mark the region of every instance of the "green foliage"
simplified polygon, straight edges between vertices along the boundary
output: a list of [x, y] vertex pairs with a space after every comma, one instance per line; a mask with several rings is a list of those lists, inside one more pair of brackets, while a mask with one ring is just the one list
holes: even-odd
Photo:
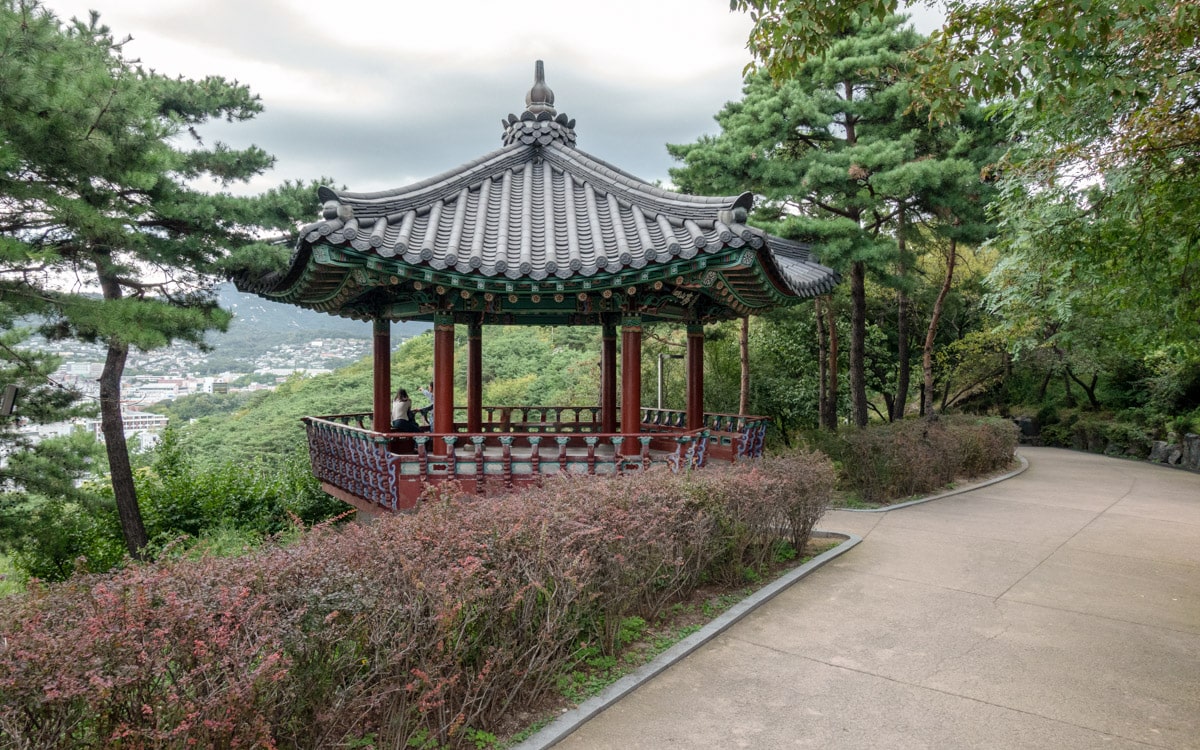
[[1131, 423], [1115, 420], [1109, 415], [1098, 414], [1082, 415], [1076, 412], [1069, 412], [1054, 423], [1043, 427], [1041, 437], [1043, 444], [1112, 455], [1126, 455], [1144, 459], [1149, 453], [1150, 441], [1145, 429]]
[[[991, 229], [983, 214], [994, 189], [980, 177], [981, 169], [997, 159], [1001, 131], [975, 108], [965, 108], [958, 117], [934, 128], [911, 111], [913, 54], [923, 40], [897, 16], [863, 14], [824, 29], [824, 54], [805, 58], [782, 74], [754, 73], [746, 78], [743, 100], [729, 103], [716, 117], [722, 134], [703, 137], [694, 144], [668, 146], [672, 155], [687, 165], [672, 171], [672, 178], [686, 192], [702, 193], [751, 191], [764, 198], [753, 219], [779, 235], [812, 242], [823, 262], [848, 274], [850, 302], [848, 362], [852, 420], [861, 427], [868, 421], [868, 388], [886, 396], [888, 416], [902, 410], [907, 396], [910, 361], [907, 299], [923, 281], [912, 276], [914, 261], [936, 237], [972, 244], [986, 239]], [[888, 309], [897, 321], [873, 333], [868, 330], [868, 278], [893, 293]]]
[[[1064, 153], [1076, 152], [1084, 142], [1104, 141], [1109, 147], [1091, 154], [1100, 159], [1200, 144], [1193, 96], [1200, 71], [1194, 63], [1200, 12], [1193, 4], [1148, 3], [1129, 0], [1101, 3], [1079, 0], [1050, 4], [1019, 0], [926, 0], [920, 4], [940, 9], [945, 23], [919, 52], [921, 101], [936, 119], [949, 116], [967, 98], [989, 101], [1011, 98], [1038, 118], [1064, 126], [1057, 137]], [[755, 23], [747, 46], [780, 79], [794, 74], [806, 61], [829, 54], [839, 31], [899, 11], [899, 0], [850, 0], [833, 4], [801, 0], [733, 0], [731, 7], [749, 12]]]
[[59, 498], [67, 502], [87, 502], [87, 493], [77, 489], [76, 482], [88, 473], [102, 469], [104, 465], [102, 452], [92, 436], [81, 431], [66, 437], [49, 439], [36, 443], [21, 428], [22, 424], [35, 425], [67, 420], [94, 413], [94, 404], [81, 400], [78, 392], [58, 385], [49, 378], [61, 363], [59, 359], [40, 350], [22, 347], [27, 341], [30, 330], [14, 325], [13, 308], [5, 301], [0, 301], [0, 390], [10, 384], [18, 387], [13, 416], [0, 416], [0, 485], [0, 550], [13, 548], [9, 540], [23, 536], [25, 507], [35, 498]]
[[[151, 465], [139, 471], [135, 478], [150, 544], [148, 551], [156, 555], [168, 552], [175, 555], [196, 546], [217, 553], [235, 552], [293, 530], [296, 525], [314, 525], [345, 512], [345, 505], [324, 493], [313, 477], [306, 456], [299, 452], [269, 464], [258, 460], [207, 464], [184, 452], [173, 431], [168, 430], [152, 456]], [[30, 497], [13, 508], [0, 539], [0, 549], [11, 551], [15, 566], [25, 575], [57, 582], [80, 571], [105, 572], [122, 562], [126, 552], [117, 522], [110, 489], [93, 481], [72, 492]]]
[[840, 469], [839, 487], [854, 493], [861, 502], [873, 504], [886, 503], [942, 488], [957, 478], [979, 476], [1009, 467], [1018, 438], [1012, 422], [998, 419], [941, 418], [935, 421], [909, 420], [834, 435], [823, 432], [812, 433], [808, 439], [811, 444], [833, 457]]
[[126, 552], [112, 502], [98, 493], [93, 498], [71, 502], [60, 499], [32, 499], [21, 508], [22, 517], [13, 537], [5, 541], [11, 545], [14, 564], [22, 576], [51, 581], [64, 580], [79, 572], [105, 572], [116, 566], [125, 558]]
[[[334, 372], [309, 378], [295, 374], [273, 391], [262, 391], [253, 395], [242, 408], [228, 414], [212, 414], [180, 428], [180, 441], [198, 464], [211, 465], [242, 462], [251, 455], [268, 464], [286, 459], [307, 445], [301, 417], [349, 413], [369, 412], [372, 404], [372, 367], [369, 359]], [[413, 362], [405, 355], [422, 349], [430, 337], [418, 337], [403, 345], [397, 353], [398, 369], [413, 372]], [[420, 374], [401, 379], [393, 375], [394, 384], [429, 382], [429, 371], [417, 367]]]
[[197, 537], [212, 529], [228, 526], [247, 534], [263, 538], [291, 528], [296, 522], [312, 525], [345, 511], [345, 506], [324, 493], [312, 476], [306, 455], [296, 451], [285, 458], [268, 464], [262, 461], [201, 464], [183, 450], [174, 431], [168, 429], [155, 453], [152, 466], [139, 477], [138, 486], [150, 539], [159, 544], [168, 544], [181, 535]]
[[158, 404], [149, 410], [165, 414], [172, 424], [186, 424], [193, 420], [208, 416], [230, 414], [244, 407], [252, 395], [246, 392], [235, 393], [199, 393], [186, 395], [165, 404]]
[[266, 233], [289, 232], [315, 207], [312, 188], [290, 183], [251, 199], [203, 189], [206, 185], [222, 189], [262, 174], [274, 159], [257, 146], [237, 150], [221, 142], [201, 140], [200, 129], [213, 120], [245, 121], [262, 111], [259, 101], [245, 86], [213, 76], [198, 80], [166, 77], [125, 56], [129, 40], [118, 41], [94, 11], [88, 19], [64, 24], [36, 0], [0, 0], [0, 193], [0, 294], [16, 313], [37, 316], [47, 339], [73, 338], [106, 346], [106, 364], [100, 380], [101, 413], [113, 492], [129, 552], [136, 555], [146, 542], [121, 426], [120, 379], [130, 345], [146, 351], [183, 341], [203, 347], [205, 331], [226, 329], [231, 315], [218, 306], [211, 287], [230, 270], [228, 255], [234, 248], [282, 263], [281, 251], [258, 240]]
[[1001, 383], [1009, 364], [1009, 358], [1005, 340], [994, 333], [983, 331], [972, 331], [962, 338], [948, 344], [938, 351], [935, 362], [936, 374], [935, 382], [940, 391], [939, 398], [943, 409], [975, 400], [995, 390]]
[[[1077, 356], [1110, 368], [1086, 341], [1104, 340], [1104, 349], [1134, 351], [1139, 359], [1166, 345], [1195, 350], [1200, 324], [1194, 312], [1200, 305], [1200, 243], [1193, 212], [1200, 193], [1200, 113], [1194, 100], [1199, 78], [1200, 7], [1193, 3], [1151, 3], [1129, 0], [1098, 3], [1082, 0], [1051, 4], [1014, 0], [930, 2], [945, 11], [945, 24], [924, 46], [909, 53], [916, 80], [914, 102], [939, 123], [958, 112], [967, 96], [998, 103], [1019, 142], [987, 177], [1000, 180], [1001, 199], [996, 208], [1002, 257], [992, 278], [991, 309], [1003, 316], [1004, 333], [1016, 351], [1046, 345], [1057, 349], [1068, 367]], [[755, 22], [749, 48], [780, 80], [835, 52], [838, 31], [897, 10], [896, 0], [853, 0], [832, 4], [800, 0], [735, 0], [734, 7], [749, 11]]]

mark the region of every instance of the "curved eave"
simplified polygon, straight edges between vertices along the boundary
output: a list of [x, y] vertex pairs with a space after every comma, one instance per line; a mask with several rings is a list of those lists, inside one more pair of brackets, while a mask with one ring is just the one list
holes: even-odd
[[[837, 275], [814, 262], [796, 258], [776, 258], [768, 248], [730, 247], [641, 269], [627, 268], [594, 276], [544, 280], [492, 278], [412, 266], [397, 258], [385, 258], [329, 245], [307, 246], [296, 257], [308, 259], [277, 279], [291, 282], [268, 288], [238, 283], [239, 288], [279, 301], [354, 319], [431, 320], [438, 311], [480, 317], [486, 322], [557, 323], [596, 323], [604, 312], [636, 312], [651, 320], [703, 322], [734, 318], [779, 306], [792, 305], [833, 288]], [[782, 275], [772, 269], [781, 262], [786, 270]]]
[[803, 300], [832, 292], [834, 288], [840, 281], [840, 275], [832, 269], [820, 264], [812, 249], [811, 245], [773, 236], [765, 236], [765, 252], [759, 253], [767, 258], [765, 265], [769, 277], [774, 286]]

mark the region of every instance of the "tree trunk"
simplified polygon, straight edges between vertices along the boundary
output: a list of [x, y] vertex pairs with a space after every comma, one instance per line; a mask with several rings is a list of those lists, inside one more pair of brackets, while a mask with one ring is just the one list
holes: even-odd
[[[851, 418], [855, 425], [861, 428], [866, 426], [868, 421], [868, 412], [865, 376], [865, 330], [866, 312], [865, 289], [865, 263], [861, 261], [851, 262], [851, 339], [850, 362]], [[857, 143], [856, 125], [857, 119], [848, 115], [843, 123], [846, 133], [845, 143], [851, 147]], [[854, 100], [854, 85], [852, 81], [843, 81], [845, 101], [850, 102]], [[859, 209], [855, 208], [849, 218], [858, 223], [860, 218]]]
[[824, 322], [824, 313], [822, 307], [822, 299], [819, 297], [814, 300], [814, 310], [817, 334], [818, 352], [818, 369], [819, 373], [818, 386], [818, 429], [828, 429], [827, 408], [828, 368], [826, 358], [826, 330]]
[[828, 381], [826, 409], [827, 428], [832, 432], [836, 432], [838, 428], [839, 360], [839, 341], [835, 307], [830, 297], [826, 306], [827, 324], [829, 338], [828, 361]]
[[1077, 404], [1077, 402], [1071, 386], [1071, 379], [1069, 375], [1070, 368], [1065, 364], [1063, 355], [1061, 350], [1055, 350], [1057, 351], [1062, 369], [1060, 374], [1065, 390], [1065, 403], [1068, 408], [1074, 408]]
[[1090, 410], [1099, 410], [1101, 406], [1096, 395], [1096, 389], [1098, 377], [1094, 372], [1092, 376], [1090, 386], [1077, 377], [1069, 365], [1066, 369], [1067, 375], [1079, 385], [1084, 392], [1088, 400]]
[[951, 239], [948, 253], [944, 280], [934, 304], [924, 343], [922, 355], [923, 383], [922, 392], [923, 396], [922, 411], [926, 418], [933, 420], [938, 418], [933, 406], [934, 396], [932, 362], [935, 338], [946, 299], [951, 288], [957, 256], [955, 239]]
[[[110, 480], [127, 549], [132, 557], [142, 560], [143, 550], [148, 541], [137, 499], [121, 413], [121, 379], [128, 355], [128, 344], [114, 338], [107, 342], [106, 358], [99, 381], [101, 424], [110, 471]], [[96, 269], [104, 300], [117, 300], [123, 296], [120, 284], [110, 271], [110, 260], [105, 254], [96, 257]]]
[[[889, 410], [890, 420], [903, 420], [905, 412], [911, 374], [911, 365], [909, 351], [909, 306], [906, 292], [901, 288], [897, 295], [897, 333], [898, 337], [897, 348], [898, 368], [897, 385], [894, 403]], [[898, 276], [903, 284], [906, 274], [905, 254], [906, 248], [904, 233], [905, 229], [905, 209], [902, 203], [899, 210], [898, 246], [899, 256]]]
[[1040, 384], [1038, 394], [1038, 403], [1044, 403], [1048, 389], [1048, 387], [1053, 375], [1053, 370], [1051, 369], [1046, 372]]
[[118, 342], [110, 342], [99, 383], [101, 423], [109, 465], [112, 487], [125, 543], [130, 555], [136, 559], [143, 559], [143, 549], [148, 541], [136, 495], [121, 413], [121, 388], [120, 381], [127, 358], [128, 346]]
[[749, 340], [749, 316], [744, 316], [741, 322], [739, 354], [740, 352], [740, 371], [739, 414], [745, 415], [749, 413], [750, 380]]
[[865, 262], [856, 261], [851, 264], [851, 294], [852, 298], [851, 327], [850, 378], [852, 420], [857, 427], [864, 428], [868, 422], [868, 411], [865, 376], [865, 330], [866, 312], [865, 289]]

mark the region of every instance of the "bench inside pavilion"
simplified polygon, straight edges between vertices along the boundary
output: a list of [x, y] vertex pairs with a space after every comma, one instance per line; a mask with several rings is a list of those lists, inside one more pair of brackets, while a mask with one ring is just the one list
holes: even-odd
[[[761, 455], [767, 417], [703, 412], [704, 325], [795, 303], [831, 291], [838, 275], [817, 262], [808, 246], [768, 235], [745, 224], [753, 196], [708, 197], [680, 194], [649, 184], [576, 148], [575, 121], [557, 112], [539, 60], [524, 112], [504, 119], [503, 147], [453, 170], [400, 189], [359, 194], [322, 187], [320, 220], [303, 228], [287, 270], [235, 280], [239, 288], [264, 298], [373, 323], [374, 382], [372, 412], [305, 418], [312, 466], [325, 491], [368, 513], [412, 509], [426, 484], [454, 479], [480, 494], [538, 480], [553, 472], [624, 473], [664, 462], [675, 468], [741, 460]], [[558, 326], [583, 325], [601, 328], [600, 377], [596, 404], [586, 406], [490, 406], [482, 404], [482, 336], [490, 325]], [[434, 325], [433, 421], [428, 433], [399, 434], [390, 431], [391, 361], [390, 323], [426, 320]], [[642, 326], [651, 321], [686, 326], [686, 409], [678, 411], [644, 407], [642, 401]], [[466, 405], [454, 404], [455, 326], [466, 327]]]

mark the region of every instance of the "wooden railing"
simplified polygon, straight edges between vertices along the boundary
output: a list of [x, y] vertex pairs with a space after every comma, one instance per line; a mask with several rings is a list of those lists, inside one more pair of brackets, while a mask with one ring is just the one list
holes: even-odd
[[[456, 432], [447, 434], [374, 432], [370, 412], [304, 418], [313, 472], [327, 491], [366, 511], [403, 510], [414, 507], [426, 485], [454, 479], [476, 493], [542, 481], [543, 476], [560, 473], [583, 474], [619, 474], [645, 470], [658, 463], [675, 470], [703, 466], [711, 461], [732, 462], [761, 455], [767, 418], [742, 415], [706, 414], [703, 429], [687, 431], [685, 413], [673, 410], [641, 409], [641, 428], [637, 436], [598, 432], [599, 409], [595, 407], [485, 407], [481, 432], [465, 433], [465, 422], [455, 422]], [[626, 440], [637, 440], [636, 450], [626, 452]], [[465, 409], [456, 408], [456, 416], [465, 416]]]
[[[760, 416], [715, 413], [704, 413], [704, 428], [708, 433], [709, 441], [708, 450], [712, 459], [736, 462], [741, 459], [756, 458], [762, 455], [769, 418]], [[643, 431], [665, 430], [670, 431], [681, 430], [686, 423], [686, 411], [643, 407], [641, 421]]]
[[393, 511], [401, 509], [402, 487], [399, 468], [401, 459], [390, 450], [390, 439], [388, 435], [373, 432], [363, 427], [363, 415], [338, 415], [325, 419], [305, 418], [311, 466], [314, 475], [328, 491], [356, 505], [357, 500], [369, 506]]
[[[485, 406], [481, 408], [482, 432], [565, 433], [596, 432], [600, 430], [600, 407], [562, 406]], [[466, 408], [456, 407], [455, 416], [456, 426], [461, 418], [466, 423]]]

